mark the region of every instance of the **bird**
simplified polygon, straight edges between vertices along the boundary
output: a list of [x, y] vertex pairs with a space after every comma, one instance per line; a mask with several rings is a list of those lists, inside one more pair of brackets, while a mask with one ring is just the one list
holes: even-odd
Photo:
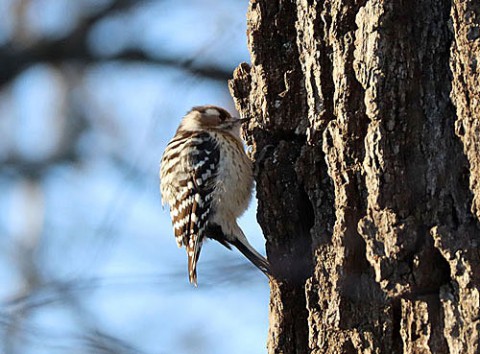
[[187, 253], [189, 282], [197, 287], [197, 264], [205, 238], [214, 239], [227, 248], [235, 247], [269, 278], [271, 274], [269, 262], [251, 246], [237, 221], [247, 208], [251, 199], [253, 187], [253, 170], [251, 161], [245, 152], [240, 133], [242, 123], [247, 122], [250, 118], [236, 118], [223, 108], [212, 105], [195, 106], [183, 117], [174, 136], [168, 144], [162, 156], [160, 167], [160, 190], [163, 204], [168, 204], [176, 241], [179, 247], [184, 246]]

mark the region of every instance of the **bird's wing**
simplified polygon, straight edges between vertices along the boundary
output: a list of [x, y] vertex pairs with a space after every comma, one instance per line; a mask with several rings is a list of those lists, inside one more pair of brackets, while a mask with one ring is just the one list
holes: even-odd
[[185, 246], [187, 251], [189, 276], [190, 282], [196, 285], [196, 266], [204, 237], [206, 225], [212, 208], [212, 196], [215, 186], [215, 182], [220, 156], [220, 152], [216, 140], [208, 133], [198, 133], [185, 138], [183, 142], [174, 140], [169, 144], [171, 151], [167, 154], [178, 156], [178, 166], [173, 166], [169, 168], [177, 168], [181, 173], [177, 173], [175, 178], [166, 181], [169, 185], [164, 188], [171, 188], [170, 193], [175, 196], [169, 201], [174, 232], [178, 243]]

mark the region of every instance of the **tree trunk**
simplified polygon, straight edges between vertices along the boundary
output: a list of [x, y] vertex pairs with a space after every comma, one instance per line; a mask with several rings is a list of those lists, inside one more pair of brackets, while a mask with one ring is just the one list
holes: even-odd
[[289, 0], [251, 0], [248, 15], [248, 37], [252, 65], [241, 64], [229, 86], [240, 113], [256, 117], [248, 126], [247, 136], [256, 164], [258, 219], [267, 241], [267, 253], [276, 277], [271, 283], [270, 324], [268, 352], [272, 353], [480, 353], [480, 248], [480, 2], [476, 0]]

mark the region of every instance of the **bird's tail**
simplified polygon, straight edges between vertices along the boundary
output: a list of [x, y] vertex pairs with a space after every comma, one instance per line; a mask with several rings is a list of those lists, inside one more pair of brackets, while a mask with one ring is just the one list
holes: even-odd
[[271, 277], [271, 268], [269, 262], [258, 252], [252, 247], [241, 229], [236, 223], [232, 225], [229, 230], [229, 236], [227, 236], [219, 225], [215, 223], [209, 223], [207, 229], [208, 237], [217, 241], [229, 249], [231, 249], [230, 244], [237, 248], [240, 252], [268, 277]]
[[246, 239], [236, 239], [229, 242], [234, 246], [248, 259], [269, 278], [271, 275], [271, 270], [269, 262], [258, 252], [252, 247]]

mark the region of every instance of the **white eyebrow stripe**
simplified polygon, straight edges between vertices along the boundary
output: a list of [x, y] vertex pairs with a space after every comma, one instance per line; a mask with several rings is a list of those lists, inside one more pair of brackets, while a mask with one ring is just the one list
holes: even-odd
[[213, 108], [208, 108], [205, 112], [206, 114], [211, 115], [215, 115], [219, 116], [220, 114], [220, 113], [217, 109]]

